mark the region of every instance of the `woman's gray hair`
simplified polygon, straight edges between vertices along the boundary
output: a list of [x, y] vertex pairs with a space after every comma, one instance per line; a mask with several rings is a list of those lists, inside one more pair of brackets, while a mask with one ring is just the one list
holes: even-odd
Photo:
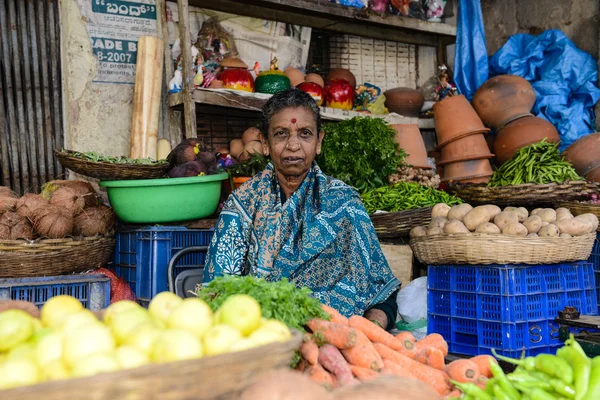
[[268, 131], [271, 118], [276, 114], [286, 108], [292, 108], [303, 107], [312, 112], [314, 117], [315, 117], [317, 129], [317, 136], [321, 130], [321, 122], [320, 109], [313, 98], [307, 93], [296, 88], [292, 88], [284, 91], [278, 92], [271, 97], [262, 108], [262, 114], [259, 128], [265, 137], [268, 137]]

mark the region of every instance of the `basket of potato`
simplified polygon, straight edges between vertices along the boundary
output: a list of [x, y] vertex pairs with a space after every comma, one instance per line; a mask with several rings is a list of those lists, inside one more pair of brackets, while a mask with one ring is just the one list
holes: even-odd
[[593, 214], [583, 214], [575, 216], [566, 208], [538, 208], [531, 211], [523, 207], [507, 207], [503, 209], [494, 205], [485, 205], [474, 207], [468, 204], [462, 204], [451, 207], [445, 204], [437, 204], [432, 211], [432, 219], [428, 226], [415, 227], [410, 232], [410, 245], [417, 258], [422, 262], [428, 264], [546, 264], [587, 260], [590, 256], [596, 237], [595, 233], [598, 226], [598, 218]]

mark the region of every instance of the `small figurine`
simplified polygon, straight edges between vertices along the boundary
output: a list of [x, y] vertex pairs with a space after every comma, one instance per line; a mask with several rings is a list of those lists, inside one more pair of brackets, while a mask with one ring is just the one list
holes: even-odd
[[270, 65], [270, 70], [278, 70], [278, 59], [275, 57], [271, 60]]
[[427, 20], [431, 22], [441, 22], [441, 18], [445, 9], [447, 1], [445, 0], [426, 0], [427, 12]]
[[257, 78], [260, 73], [260, 66], [259, 62], [255, 62], [253, 69], [254, 73]]
[[169, 89], [168, 94], [171, 94], [181, 92], [183, 84], [182, 70], [177, 69], [176, 71], [175, 69], [174, 77], [169, 81], [168, 88]]
[[204, 80], [204, 76], [205, 68], [201, 65], [199, 66], [195, 76], [193, 80], [194, 87], [197, 88], [202, 86]]
[[433, 95], [435, 101], [439, 101], [447, 97], [454, 96], [458, 94], [457, 88], [450, 82], [450, 78], [447, 71], [447, 68], [444, 64], [439, 67], [440, 72], [438, 76], [438, 84], [435, 89]]
[[359, 85], [355, 91], [356, 99], [355, 97], [356, 110], [367, 111], [369, 110], [368, 105], [375, 102], [381, 93], [381, 89], [378, 87], [368, 83], [362, 84], [364, 85]]

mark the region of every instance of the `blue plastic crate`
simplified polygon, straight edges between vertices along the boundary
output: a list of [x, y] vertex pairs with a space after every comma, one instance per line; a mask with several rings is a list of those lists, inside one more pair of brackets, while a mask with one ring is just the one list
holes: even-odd
[[71, 275], [45, 277], [0, 279], [0, 300], [21, 300], [31, 302], [40, 308], [52, 297], [60, 295], [68, 295], [77, 298], [85, 308], [95, 311], [108, 307], [110, 303], [110, 281], [105, 275], [83, 274]]
[[[113, 261], [115, 272], [129, 283], [139, 300], [147, 302], [157, 294], [168, 289], [167, 266], [172, 256], [180, 250], [192, 246], [208, 246], [213, 236], [214, 229], [190, 229], [179, 226], [151, 226], [135, 229], [118, 231], [116, 235], [116, 246]], [[206, 253], [190, 253], [180, 259], [174, 269], [175, 276], [184, 271], [204, 264]]]
[[595, 244], [594, 244], [590, 258], [588, 260], [594, 267], [595, 272], [596, 271], [600, 271], [600, 233], [597, 233]]

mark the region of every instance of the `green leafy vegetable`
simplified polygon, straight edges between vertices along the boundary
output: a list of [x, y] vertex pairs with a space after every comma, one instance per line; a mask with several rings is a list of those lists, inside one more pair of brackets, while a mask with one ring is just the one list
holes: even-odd
[[72, 151], [65, 154], [83, 159], [87, 161], [98, 162], [104, 162], [118, 164], [129, 164], [152, 165], [158, 165], [167, 164], [167, 160], [161, 160], [157, 161], [150, 158], [136, 159], [132, 159], [127, 157], [121, 156], [116, 157], [110, 156], [104, 156], [99, 154], [95, 152], [84, 152], [86, 153]]
[[451, 206], [462, 203], [462, 200], [445, 192], [421, 185], [417, 183], [399, 182], [391, 186], [386, 186], [371, 190], [361, 194], [361, 198], [369, 215], [378, 210], [393, 212], [424, 207], [430, 207], [440, 203], [445, 203]]
[[247, 161], [235, 164], [227, 168], [227, 170], [231, 177], [251, 177], [263, 171], [269, 162], [269, 158], [266, 157], [257, 153], [253, 153]]
[[396, 172], [397, 167], [403, 164], [405, 153], [398, 146], [394, 139], [396, 131], [381, 118], [355, 117], [354, 118], [336, 123], [329, 123], [324, 126], [325, 136], [323, 140], [322, 151], [318, 161], [324, 172], [358, 189], [360, 192], [385, 185], [388, 176]]
[[289, 327], [303, 331], [307, 321], [313, 318], [329, 319], [329, 317], [321, 308], [319, 300], [311, 296], [311, 291], [305, 287], [299, 289], [286, 279], [274, 282], [268, 282], [263, 279], [250, 276], [241, 277], [225, 276], [214, 279], [207, 286], [197, 291], [197, 295], [208, 303], [215, 312], [229, 296], [236, 294], [246, 294], [256, 299], [261, 306], [263, 317], [271, 319], [276, 319], [284, 323]]

